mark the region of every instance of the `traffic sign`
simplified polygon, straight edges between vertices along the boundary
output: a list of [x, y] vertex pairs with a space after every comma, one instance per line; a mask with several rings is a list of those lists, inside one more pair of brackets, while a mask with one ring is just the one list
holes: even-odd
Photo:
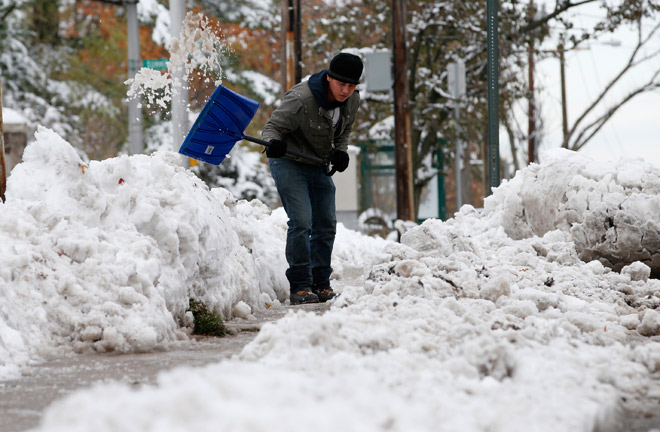
[[167, 63], [169, 60], [165, 58], [161, 58], [163, 59], [147, 59], [143, 60], [143, 67], [148, 68], [159, 70], [162, 70], [167, 69]]

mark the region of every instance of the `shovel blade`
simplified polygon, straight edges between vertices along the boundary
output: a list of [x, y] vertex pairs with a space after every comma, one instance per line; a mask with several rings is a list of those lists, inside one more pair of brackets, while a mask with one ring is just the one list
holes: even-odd
[[220, 164], [231, 150], [236, 142], [244, 138], [244, 132], [254, 116], [259, 106], [258, 102], [243, 96], [221, 85], [216, 89], [205, 105], [191, 128], [179, 150], [180, 153], [192, 158], [214, 165]]

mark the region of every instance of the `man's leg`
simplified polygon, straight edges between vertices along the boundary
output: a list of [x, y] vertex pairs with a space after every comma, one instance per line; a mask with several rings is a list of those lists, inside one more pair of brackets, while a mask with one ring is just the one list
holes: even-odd
[[290, 287], [292, 303], [305, 303], [318, 301], [318, 297], [313, 294], [306, 294], [305, 291], [311, 290], [312, 279], [309, 236], [312, 223], [312, 206], [309, 193], [309, 167], [293, 161], [278, 158], [269, 160], [271, 171], [283, 206], [289, 218], [285, 254], [289, 267], [286, 272]]
[[313, 284], [313, 289], [322, 302], [334, 297], [334, 293], [331, 292], [329, 279], [332, 272], [331, 259], [336, 232], [335, 186], [331, 177], [325, 175], [321, 168], [315, 177], [310, 195], [312, 212], [312, 222], [310, 244], [311, 261]]

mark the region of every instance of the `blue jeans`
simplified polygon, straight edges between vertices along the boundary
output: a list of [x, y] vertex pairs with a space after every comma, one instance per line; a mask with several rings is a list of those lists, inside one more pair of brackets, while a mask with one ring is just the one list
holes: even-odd
[[331, 177], [325, 175], [324, 167], [306, 164], [282, 158], [269, 159], [270, 169], [282, 203], [289, 219], [285, 252], [289, 267], [286, 272], [292, 292], [311, 288], [318, 289], [329, 288], [329, 277], [332, 272], [331, 258], [336, 231], [335, 186]]

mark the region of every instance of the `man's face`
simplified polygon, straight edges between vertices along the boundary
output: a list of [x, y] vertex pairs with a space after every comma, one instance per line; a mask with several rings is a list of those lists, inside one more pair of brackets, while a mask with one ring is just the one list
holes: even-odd
[[356, 88], [356, 85], [342, 82], [327, 76], [328, 81], [329, 85], [329, 91], [328, 98], [330, 102], [343, 102], [347, 100], [354, 92]]

